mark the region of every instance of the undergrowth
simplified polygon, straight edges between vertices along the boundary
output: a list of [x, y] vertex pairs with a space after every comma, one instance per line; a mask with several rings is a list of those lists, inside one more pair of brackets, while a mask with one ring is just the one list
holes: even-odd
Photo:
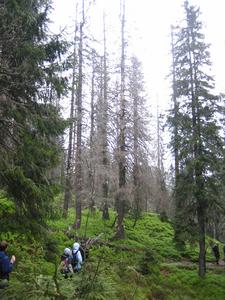
[[[29, 299], [33, 300], [58, 299], [65, 299], [106, 300], [110, 299], [129, 300], [156, 300], [201, 299], [208, 300], [212, 299], [223, 300], [225, 293], [225, 276], [223, 268], [213, 268], [209, 270], [203, 280], [198, 277], [197, 269], [198, 249], [197, 244], [187, 244], [181, 253], [173, 242], [173, 229], [170, 222], [162, 221], [158, 215], [150, 213], [144, 213], [133, 228], [134, 219], [128, 216], [125, 220], [126, 239], [114, 241], [110, 240], [114, 234], [113, 222], [115, 218], [115, 212], [110, 211], [110, 221], [102, 221], [100, 210], [93, 214], [86, 210], [82, 213], [82, 226], [79, 231], [71, 229], [74, 222], [74, 213], [71, 209], [67, 219], [62, 219], [59, 215], [48, 221], [48, 229], [45, 235], [38, 239], [27, 233], [11, 232], [1, 233], [0, 239], [7, 239], [10, 245], [8, 251], [9, 255], [15, 253], [17, 261], [14, 271], [11, 275], [10, 286], [7, 290], [0, 292], [1, 299]], [[91, 238], [100, 237], [101, 244], [97, 243], [91, 247], [88, 258], [83, 266], [81, 273], [75, 274], [70, 278], [64, 279], [57, 269], [64, 247], [71, 247], [76, 238], [85, 236]], [[207, 260], [212, 261], [213, 257], [209, 247], [207, 253]]]

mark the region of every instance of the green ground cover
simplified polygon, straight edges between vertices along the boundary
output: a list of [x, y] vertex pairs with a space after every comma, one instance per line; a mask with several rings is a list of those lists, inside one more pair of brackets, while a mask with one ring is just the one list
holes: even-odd
[[[114, 230], [112, 226], [116, 214], [111, 210], [109, 221], [102, 221], [101, 212], [97, 210], [95, 214], [90, 214], [88, 210], [83, 211], [83, 222], [80, 231], [70, 231], [69, 238], [66, 232], [74, 221], [74, 213], [71, 209], [67, 220], [59, 218], [48, 221], [48, 231], [40, 238], [35, 238], [30, 234], [26, 233], [10, 232], [1, 233], [1, 239], [5, 238], [10, 242], [9, 254], [15, 253], [17, 260], [16, 266], [11, 276], [10, 287], [1, 294], [1, 299], [34, 299], [72, 299], [99, 300], [110, 299], [129, 300], [133, 299], [138, 300], [153, 299], [172, 300], [201, 299], [208, 300], [212, 299], [221, 300], [225, 299], [225, 266], [216, 267], [213, 263], [202, 281], [198, 276], [196, 263], [198, 255], [197, 245], [189, 244], [180, 253], [173, 241], [173, 228], [169, 222], [162, 222], [157, 214], [145, 213], [133, 228], [134, 220], [128, 216], [125, 221], [126, 239], [122, 240], [112, 241]], [[69, 279], [65, 279], [56, 271], [64, 248], [73, 244], [74, 240], [73, 236], [91, 238], [95, 238], [100, 235], [99, 241], [90, 248], [89, 256], [84, 265], [81, 273], [75, 274]], [[208, 246], [207, 253], [208, 262], [213, 261], [213, 256]]]

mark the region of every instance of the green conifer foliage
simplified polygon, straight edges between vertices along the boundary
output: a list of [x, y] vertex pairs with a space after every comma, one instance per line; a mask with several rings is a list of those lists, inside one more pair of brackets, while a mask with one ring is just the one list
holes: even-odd
[[24, 223], [23, 217], [33, 221], [43, 221], [43, 217], [48, 213], [51, 201], [56, 190], [54, 182], [49, 174], [52, 168], [57, 165], [60, 150], [59, 145], [59, 138], [67, 125], [60, 115], [57, 100], [61, 94], [65, 93], [67, 80], [58, 74], [63, 70], [59, 57], [65, 53], [67, 48], [66, 43], [60, 41], [60, 36], [48, 36], [48, 13], [50, 9], [50, 1], [30, 0], [20, 0], [10, 1], [6, 0], [0, 2], [0, 100], [1, 104], [0, 115], [0, 188], [5, 189], [16, 204], [17, 221]]
[[187, 0], [184, 4], [185, 14], [185, 20], [184, 24], [176, 30], [175, 41], [173, 47], [174, 64], [173, 68], [175, 81], [176, 111], [176, 118], [174, 108], [170, 121], [172, 130], [176, 124], [177, 136], [173, 138], [172, 144], [173, 148], [178, 147], [179, 173], [176, 184], [176, 232], [178, 235], [183, 233], [185, 228], [190, 227], [193, 235], [193, 229], [197, 224], [198, 232], [197, 232], [200, 252], [199, 259], [199, 275], [203, 277], [205, 273], [205, 228], [209, 205], [215, 200], [215, 191], [218, 195], [218, 176], [222, 155], [222, 140], [220, 136], [220, 127], [217, 120], [220, 108], [218, 97], [213, 94], [212, 90], [214, 86], [214, 82], [212, 77], [208, 75], [211, 63], [210, 62], [209, 45], [204, 42], [204, 36], [202, 33], [202, 24], [199, 20], [200, 13], [199, 9], [189, 5]]

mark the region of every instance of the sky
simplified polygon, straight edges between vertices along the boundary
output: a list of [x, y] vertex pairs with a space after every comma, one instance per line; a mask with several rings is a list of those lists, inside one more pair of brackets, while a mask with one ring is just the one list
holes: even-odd
[[[126, 24], [125, 29], [129, 52], [136, 55], [142, 63], [145, 78], [147, 94], [151, 112], [156, 118], [157, 105], [159, 108], [159, 112], [164, 113], [172, 106], [171, 97], [170, 81], [168, 77], [171, 64], [171, 25], [177, 25], [183, 18], [183, 0], [126, 0]], [[212, 67], [210, 75], [214, 75], [216, 89], [216, 93], [225, 93], [225, 35], [223, 31], [225, 27], [225, 20], [224, 16], [225, 8], [225, 0], [189, 0], [190, 4], [199, 7], [202, 14], [200, 19], [203, 24], [203, 32], [205, 35], [205, 42], [211, 44], [210, 48]], [[102, 39], [102, 20], [103, 8], [105, 9], [106, 17], [107, 45], [108, 49], [114, 47], [118, 51], [120, 43], [120, 20], [119, 16], [120, 0], [95, 0], [95, 6], [91, 12], [92, 18], [92, 30]], [[53, 22], [51, 28], [54, 33], [58, 32], [60, 28], [67, 27], [67, 32], [72, 33], [74, 28], [75, 12], [76, 0], [53, 0], [53, 5], [54, 10], [50, 17]], [[169, 170], [172, 160], [170, 151], [164, 146], [165, 151], [164, 163], [165, 169]], [[166, 145], [170, 139], [168, 132], [164, 132], [164, 145]], [[85, 0], [87, 2], [94, 0]], [[67, 112], [69, 105], [69, 98], [68, 103]]]
[[[125, 27], [129, 51], [137, 55], [142, 62], [146, 84], [146, 88], [150, 102], [155, 108], [157, 103], [162, 111], [169, 108], [171, 90], [169, 80], [167, 78], [171, 63], [171, 56], [170, 51], [171, 45], [170, 30], [170, 26], [178, 24], [183, 17], [182, 0], [126, 0], [126, 27]], [[225, 26], [225, 20], [224, 16], [225, 8], [225, 0], [189, 0], [190, 4], [199, 6], [202, 13], [201, 20], [203, 23], [203, 32], [205, 35], [205, 41], [211, 44], [210, 50], [212, 65], [212, 74], [215, 78], [216, 92], [225, 92], [225, 83], [224, 79], [225, 71], [225, 34], [222, 33]], [[104, 7], [106, 13], [106, 28], [111, 45], [119, 43], [120, 39], [119, 34], [119, 14], [120, 0], [95, 0], [95, 7], [92, 12], [92, 23], [95, 31], [100, 33], [102, 25], [102, 12]], [[72, 32], [75, 17], [75, 0], [53, 0], [53, 5], [54, 10], [51, 16], [53, 22], [51, 27], [52, 31], [56, 32], [61, 28], [67, 27], [67, 32]]]

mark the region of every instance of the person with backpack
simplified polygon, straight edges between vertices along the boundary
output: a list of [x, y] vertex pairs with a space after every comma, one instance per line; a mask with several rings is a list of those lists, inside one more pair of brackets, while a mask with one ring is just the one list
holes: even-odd
[[63, 255], [61, 256], [60, 271], [64, 276], [66, 279], [70, 274], [72, 277], [73, 271], [72, 263], [73, 259], [72, 252], [70, 248], [65, 248], [64, 251]]
[[[82, 248], [79, 243], [75, 242], [73, 245], [72, 256], [73, 254], [73, 267], [74, 271], [80, 272], [79, 271], [81, 270], [81, 266], [84, 260], [84, 252]], [[83, 253], [83, 257], [82, 255]]]
[[6, 253], [6, 250], [8, 246], [8, 243], [4, 240], [0, 242], [0, 289], [4, 289], [4, 288], [8, 287], [9, 277], [9, 273], [11, 273], [13, 269], [13, 266], [16, 260], [16, 259], [15, 255], [12, 255], [11, 260]]
[[214, 244], [212, 248], [214, 255], [216, 259], [216, 264], [219, 265], [219, 261], [220, 257], [219, 246], [217, 242], [216, 244]]

